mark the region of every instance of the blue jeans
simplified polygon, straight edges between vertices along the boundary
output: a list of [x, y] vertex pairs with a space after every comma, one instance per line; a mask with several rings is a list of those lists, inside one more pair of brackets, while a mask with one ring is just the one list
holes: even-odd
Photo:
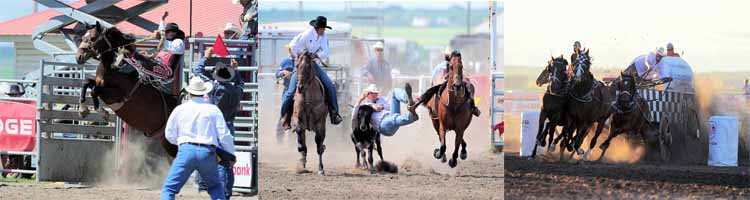
[[387, 136], [392, 136], [398, 131], [399, 127], [410, 124], [416, 121], [417, 117], [410, 113], [406, 114], [401, 114], [400, 109], [400, 103], [407, 103], [408, 96], [404, 90], [400, 88], [393, 88], [391, 97], [390, 102], [390, 113], [386, 114], [383, 118], [379, 125], [379, 130], [380, 134]]
[[[217, 165], [217, 168], [219, 179], [224, 187], [226, 199], [230, 199], [234, 183], [234, 175], [232, 167], [225, 167], [221, 164], [228, 164], [223, 161]], [[199, 188], [199, 190], [208, 190], [205, 188], [208, 188], [205, 182], [202, 178], [200, 174], [196, 174], [195, 181]], [[226, 123], [227, 127], [230, 131], [230, 133], [233, 137], [235, 135], [235, 131], [234, 126], [232, 121]]]
[[208, 192], [212, 199], [225, 199], [224, 194], [224, 189], [217, 173], [217, 164], [215, 148], [184, 143], [179, 146], [177, 155], [173, 161], [172, 165], [164, 183], [160, 197], [161, 200], [171, 200], [175, 198], [175, 194], [179, 193], [179, 192], [193, 171], [197, 170], [202, 176], [204, 181], [208, 187]]
[[[329, 101], [328, 104], [333, 107], [336, 112], [339, 112], [338, 103], [336, 93], [336, 89], [332, 81], [327, 74], [321, 67], [314, 63], [313, 66], [316, 72], [318, 77], [321, 81], [325, 89], [325, 91]], [[282, 116], [285, 114], [291, 105], [291, 102], [296, 91], [296, 81], [297, 83], [296, 69], [292, 74], [287, 89], [284, 93], [282, 97], [282, 103], [281, 112]]]

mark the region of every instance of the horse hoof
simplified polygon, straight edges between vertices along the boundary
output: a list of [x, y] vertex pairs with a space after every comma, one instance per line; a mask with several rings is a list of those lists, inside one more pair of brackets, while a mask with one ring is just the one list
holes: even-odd
[[319, 170], [318, 173], [318, 175], [323, 176], [325, 175], [325, 172], [323, 170]]
[[439, 148], [436, 148], [434, 151], [434, 158], [439, 159], [443, 158], [443, 156]]
[[462, 151], [460, 154], [460, 159], [462, 160], [466, 160], [468, 156], [467, 153], [468, 152]]
[[442, 163], [446, 163], [447, 160], [445, 156], [443, 156], [441, 160]]
[[448, 164], [451, 168], [455, 168], [457, 165], [457, 160], [453, 159], [450, 159], [449, 163], [448, 161]]

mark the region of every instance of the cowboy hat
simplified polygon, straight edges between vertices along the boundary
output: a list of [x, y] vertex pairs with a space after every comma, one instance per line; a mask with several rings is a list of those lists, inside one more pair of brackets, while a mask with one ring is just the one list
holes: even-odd
[[218, 81], [220, 82], [224, 82], [229, 81], [233, 79], [235, 75], [235, 71], [234, 69], [229, 67], [225, 64], [222, 62], [217, 62], [212, 74], [213, 79]]
[[666, 45], [666, 49], [669, 50], [674, 50], [673, 44], [670, 42]]
[[664, 47], [661, 47], [657, 48], [657, 49], [655, 53], [661, 56], [666, 56], [666, 55]]
[[187, 92], [193, 95], [203, 95], [209, 93], [213, 88], [213, 84], [209, 82], [205, 82], [200, 78], [196, 76], [195, 76], [190, 79], [189, 84], [185, 89]]
[[371, 93], [380, 93], [380, 92], [375, 84], [372, 84], [368, 85], [368, 87], [364, 89], [364, 93], [366, 94]]
[[238, 35], [242, 35], [242, 31], [238, 26], [233, 23], [227, 23], [224, 28], [223, 31], [225, 31], [229, 30], [234, 32]]
[[165, 32], [169, 31], [173, 31], [176, 32], [180, 30], [179, 27], [176, 23], [172, 22], [168, 23], [167, 23], [164, 30]]
[[375, 49], [382, 49], [380, 50], [384, 49], [384, 45], [382, 41], [379, 41], [373, 45], [372, 48]]
[[333, 29], [329, 26], [327, 26], [327, 18], [323, 16], [319, 16], [315, 19], [310, 21], [309, 24], [314, 27], [317, 28], [324, 28]]

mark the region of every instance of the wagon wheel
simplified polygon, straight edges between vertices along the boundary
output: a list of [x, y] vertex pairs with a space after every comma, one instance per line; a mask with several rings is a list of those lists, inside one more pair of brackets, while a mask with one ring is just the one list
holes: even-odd
[[660, 155], [662, 162], [668, 162], [670, 158], [669, 146], [671, 145], [672, 139], [670, 124], [669, 118], [665, 116], [662, 116], [660, 123], [658, 139], [658, 143], [659, 147]]

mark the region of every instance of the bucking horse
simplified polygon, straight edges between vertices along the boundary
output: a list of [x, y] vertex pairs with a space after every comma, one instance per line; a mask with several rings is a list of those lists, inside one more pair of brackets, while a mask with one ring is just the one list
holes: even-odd
[[154, 61], [136, 52], [135, 38], [129, 34], [125, 34], [114, 27], [104, 28], [98, 22], [94, 25], [87, 25], [87, 31], [83, 37], [76, 54], [77, 63], [82, 64], [92, 58], [98, 59], [99, 63], [96, 69], [96, 77], [86, 79], [81, 90], [80, 103], [85, 102], [87, 89], [91, 89], [91, 96], [94, 103], [95, 109], [99, 109], [99, 98], [131, 127], [143, 131], [146, 136], [158, 139], [168, 155], [174, 158], [177, 152], [177, 146], [170, 143], [164, 138], [164, 130], [168, 117], [178, 103], [178, 98], [159, 89], [150, 76], [129, 64], [121, 63], [116, 65], [117, 57], [137, 60], [145, 63]]

